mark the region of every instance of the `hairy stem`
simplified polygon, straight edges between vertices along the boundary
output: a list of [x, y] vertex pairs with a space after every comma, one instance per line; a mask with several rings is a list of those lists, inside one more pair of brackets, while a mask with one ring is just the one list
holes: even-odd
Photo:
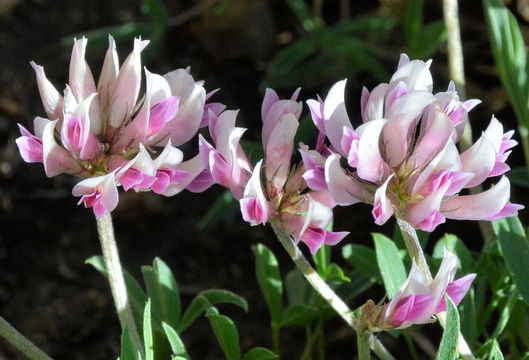
[[361, 360], [369, 360], [371, 359], [369, 342], [369, 338], [372, 334], [365, 332], [357, 332], [357, 337], [358, 359]]
[[[276, 236], [294, 262], [296, 266], [311, 285], [320, 295], [336, 312], [354, 331], [357, 331], [357, 326], [349, 308], [337, 294], [331, 289], [314, 269], [299, 249], [290, 235], [282, 227], [279, 220], [275, 219], [270, 222]], [[389, 360], [394, 358], [377, 338], [371, 335], [368, 339], [370, 347], [377, 355], [380, 359]]]
[[[401, 231], [411, 258], [414, 259], [419, 269], [425, 277], [428, 284], [432, 282], [432, 276], [427, 263], [422, 249], [419, 242], [415, 229], [406, 221], [397, 218], [397, 222]], [[459, 351], [461, 356], [466, 360], [475, 359], [466, 341], [460, 331], [459, 336]], [[444, 329], [446, 322], [446, 312], [437, 314], [437, 318]]]
[[52, 358], [50, 357], [19, 332], [10, 324], [2, 317], [0, 315], [0, 335], [5, 338], [8, 342], [27, 357], [32, 360], [52, 360]]
[[111, 289], [118, 317], [122, 328], [128, 327], [132, 338], [140, 352], [144, 353], [142, 344], [134, 321], [121, 266], [117, 246], [114, 235], [114, 231], [110, 213], [107, 213], [97, 220], [97, 227], [101, 246], [107, 272], [107, 276]]

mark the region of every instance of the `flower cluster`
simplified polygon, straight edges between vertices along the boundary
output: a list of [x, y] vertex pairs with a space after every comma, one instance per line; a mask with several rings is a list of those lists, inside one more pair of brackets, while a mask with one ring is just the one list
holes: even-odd
[[[510, 182], [504, 176], [489, 190], [473, 195], [459, 195], [463, 190], [478, 186], [487, 178], [502, 175], [510, 168], [504, 163], [516, 141], [512, 140], [513, 131], [504, 133], [502, 124], [493, 117], [488, 127], [478, 140], [466, 151], [459, 153], [456, 144], [460, 139], [467, 120], [468, 112], [480, 102], [476, 100], [460, 101], [452, 82], [445, 92], [432, 93], [432, 79], [429, 69], [431, 61], [410, 60], [406, 55], [402, 55], [397, 70], [389, 82], [378, 85], [370, 92], [364, 87], [361, 99], [361, 112], [363, 124], [354, 129], [348, 117], [344, 102], [345, 80], [336, 83], [330, 90], [326, 98], [307, 101], [313, 120], [320, 132], [317, 149], [304, 159], [307, 171], [304, 175], [310, 187], [315, 190], [327, 190], [339, 205], [348, 205], [358, 202], [365, 202], [373, 205], [373, 215], [377, 224], [383, 224], [393, 215], [408, 222], [417, 228], [427, 231], [432, 231], [447, 218], [473, 220], [490, 220], [515, 215], [523, 206], [510, 203]], [[341, 163], [342, 157], [348, 166], [344, 169]]]
[[[308, 191], [307, 185], [302, 176], [305, 170], [302, 164], [296, 166], [290, 165], [294, 147], [294, 139], [299, 123], [299, 118], [302, 108], [302, 103], [297, 101], [299, 89], [287, 100], [280, 100], [275, 91], [267, 89], [262, 105], [261, 114], [263, 123], [262, 132], [262, 142], [265, 153], [265, 159], [259, 161], [254, 168], [238, 142], [246, 129], [235, 126], [236, 111], [226, 111], [217, 116], [212, 112], [208, 113], [210, 134], [215, 146], [200, 137], [200, 154], [209, 171], [213, 181], [228, 188], [239, 202], [244, 220], [253, 225], [264, 224], [274, 218], [278, 219], [286, 231], [290, 233], [297, 242], [301, 241], [305, 243], [313, 254], [324, 244], [334, 245], [348, 234], [345, 232], [334, 232], [326, 230], [332, 219], [332, 208], [335, 204], [326, 190], [320, 191]], [[262, 182], [262, 170], [264, 166], [265, 187]]]
[[[68, 84], [61, 95], [46, 77], [43, 67], [30, 62], [35, 71], [40, 95], [48, 118], [36, 117], [34, 121], [35, 135], [19, 124], [21, 135], [16, 141], [23, 159], [27, 162], [42, 162], [48, 178], [63, 173], [75, 175], [83, 179], [72, 190], [73, 195], [81, 197], [79, 203], [92, 208], [97, 218], [116, 208], [118, 201], [117, 185], [121, 185], [124, 190], [149, 191], [171, 197], [186, 188], [196, 192], [209, 186], [201, 180], [204, 167], [198, 156], [183, 162], [183, 154], [177, 147], [190, 140], [205, 123], [204, 113], [218, 113], [224, 109], [219, 103], [204, 104], [211, 94], [206, 94], [202, 82], [196, 82], [189, 73], [189, 69], [177, 69], [162, 76], [145, 70], [146, 83], [145, 94], [140, 95], [142, 72], [140, 54], [149, 42], [135, 39], [133, 50], [120, 67], [114, 39], [109, 35], [109, 45], [97, 84], [85, 59], [86, 38], [75, 40], [70, 63]], [[154, 147], [164, 147], [153, 159]]]
[[453, 280], [457, 270], [459, 261], [456, 255], [445, 249], [444, 256], [438, 272], [432, 282], [428, 284], [424, 276], [417, 266], [414, 260], [407, 279], [390, 302], [381, 306], [375, 306], [371, 303], [362, 310], [362, 317], [366, 323], [364, 325], [371, 331], [377, 331], [406, 328], [414, 324], [422, 324], [430, 322], [433, 316], [440, 312], [446, 311], [446, 304], [444, 296], [446, 292], [457, 307], [470, 288], [470, 287], [477, 274], [469, 274], [454, 281]]

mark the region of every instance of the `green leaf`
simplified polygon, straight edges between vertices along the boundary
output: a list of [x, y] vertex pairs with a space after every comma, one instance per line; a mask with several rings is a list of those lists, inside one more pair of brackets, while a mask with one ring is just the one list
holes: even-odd
[[169, 18], [167, 11], [162, 1], [158, 0], [144, 0], [143, 2], [142, 11], [150, 17], [153, 22], [155, 22], [158, 27], [162, 28], [166, 28], [168, 24]]
[[376, 255], [374, 251], [366, 246], [353, 244], [348, 244], [342, 248], [342, 254], [345, 259], [357, 270], [364, 275], [373, 280], [377, 282], [382, 283], [382, 279], [377, 265]]
[[529, 172], [527, 167], [523, 166], [524, 167], [517, 167], [512, 169], [506, 174], [511, 182], [513, 184], [527, 188], [529, 188]]
[[351, 279], [347, 276], [345, 274], [342, 268], [338, 265], [334, 263], [331, 263], [327, 268], [324, 274], [323, 273], [323, 278], [328, 281], [333, 281], [342, 283], [347, 282], [347, 283], [351, 282]]
[[140, 360], [142, 359], [140, 351], [137, 348], [133, 341], [127, 326], [125, 326], [122, 333], [121, 344], [121, 360]]
[[509, 297], [506, 303], [505, 303], [501, 312], [500, 318], [493, 333], [491, 337], [493, 338], [497, 338], [501, 335], [507, 324], [510, 318], [516, 304], [518, 300], [518, 296], [519, 296], [517, 291], [513, 291]]
[[151, 300], [149, 299], [145, 307], [143, 326], [143, 335], [145, 351], [145, 356], [146, 360], [154, 360], [154, 344], [151, 320]]
[[427, 26], [425, 26], [421, 32], [420, 36], [417, 40], [417, 46], [414, 50], [413, 54], [413, 58], [427, 59], [437, 51], [442, 44], [446, 41], [447, 37], [444, 21], [440, 19], [440, 21], [433, 22]]
[[240, 351], [239, 337], [237, 329], [234, 323], [229, 317], [219, 314], [215, 307], [210, 307], [206, 313], [206, 316], [209, 320], [215, 335], [227, 359], [228, 360], [239, 360], [241, 356]]
[[315, 293], [313, 289], [304, 278], [303, 276], [297, 268], [295, 268], [286, 274], [285, 279], [285, 285], [288, 302], [289, 305], [308, 305], [314, 293]]
[[280, 327], [285, 327], [297, 325], [306, 325], [310, 323], [315, 314], [315, 310], [313, 308], [303, 305], [292, 305], [283, 312], [281, 316], [281, 320], [279, 324]]
[[381, 35], [379, 34], [385, 35], [389, 34], [395, 28], [396, 20], [388, 17], [380, 16], [365, 15], [363, 16], [358, 16], [348, 20], [341, 22], [338, 24], [327, 28], [328, 31], [339, 36], [354, 35], [360, 33], [367, 33]]
[[501, 0], [483, 0], [483, 5], [485, 13], [494, 57], [501, 81], [506, 90], [517, 117], [519, 124], [526, 126], [528, 122], [527, 116], [527, 103], [528, 88], [527, 81], [527, 66], [528, 66], [523, 38], [515, 17], [503, 4]]
[[474, 289], [471, 288], [470, 290], [464, 298], [459, 306], [460, 312], [460, 322], [461, 332], [468, 344], [470, 348], [473, 348], [478, 336], [476, 308], [475, 301], [475, 294]]
[[443, 334], [437, 355], [435, 360], [456, 360], [458, 357], [458, 353], [457, 349], [458, 343], [458, 336], [460, 327], [459, 320], [459, 315], [456, 306], [448, 295], [449, 294], [445, 294], [445, 298], [447, 309], [447, 315], [445, 328]]
[[244, 360], [270, 360], [277, 359], [280, 357], [271, 351], [265, 348], [260, 347], [256, 347], [252, 349], [241, 359]]
[[[124, 271], [123, 276], [129, 297], [129, 301], [133, 312], [133, 316], [138, 329], [140, 329], [142, 324], [143, 315], [145, 303], [147, 302], [147, 297], [145, 293], [142, 288], [132, 275], [125, 270]], [[104, 263], [104, 258], [101, 256], [93, 256], [85, 260], [85, 263], [91, 265], [99, 272], [104, 276], [107, 277], [106, 267]]]
[[186, 351], [185, 346], [177, 332], [171, 326], [164, 322], [162, 322], [162, 326], [169, 342], [171, 347], [171, 349], [174, 355], [181, 355], [186, 354]]
[[407, 275], [403, 263], [398, 250], [392, 240], [381, 234], [376, 233], [372, 235], [375, 243], [376, 256], [378, 265], [380, 270], [386, 291], [389, 298], [392, 298], [401, 286], [406, 281]]
[[442, 259], [444, 255], [444, 250], [445, 248], [456, 255], [460, 261], [459, 267], [462, 274], [468, 274], [473, 270], [474, 266], [474, 262], [472, 256], [470, 252], [463, 242], [455, 235], [449, 234], [445, 234], [436, 244], [434, 248], [433, 254], [433, 258], [438, 259]]
[[403, 23], [404, 27], [404, 30], [408, 46], [412, 52], [416, 48], [418, 39], [420, 35], [423, 24], [423, 19], [422, 0], [409, 0], [405, 11]]
[[[252, 163], [256, 163], [265, 156], [262, 144], [260, 141], [247, 140], [243, 139], [240, 143], [244, 151], [248, 156], [248, 157]], [[238, 203], [237, 201], [237, 206], [239, 206]], [[229, 190], [227, 191], [231, 194]]]
[[[479, 356], [480, 360], [481, 358], [485, 358], [488, 360], [503, 360], [504, 358], [499, 346], [499, 345], [496, 339], [488, 339], [482, 347], [476, 352], [476, 356]], [[526, 359], [524, 357], [522, 360]]]
[[214, 305], [221, 303], [230, 303], [241, 307], [244, 311], [248, 312], [248, 305], [245, 299], [238, 295], [228, 290], [224, 290], [210, 289], [202, 292], [195, 296], [181, 318], [176, 328], [178, 333], [183, 332], [187, 327], [193, 323], [196, 318], [202, 313]]
[[508, 268], [513, 277], [513, 280], [524, 301], [529, 304], [529, 242], [526, 237], [524, 229], [520, 221], [517, 217], [511, 217], [498, 220], [492, 222], [494, 231], [498, 238], [502, 253]]
[[314, 264], [315, 262], [317, 272], [321, 275], [323, 275], [327, 269], [328, 266], [330, 262], [330, 258], [331, 254], [330, 250], [330, 246], [325, 244], [320, 247], [320, 249], [313, 256]]
[[159, 258], [154, 258], [153, 267], [143, 266], [142, 271], [145, 282], [147, 286], [147, 290], [152, 303], [152, 310], [155, 317], [167, 323], [173, 327], [177, 325], [181, 312], [180, 297], [176, 281], [169, 267]]
[[223, 194], [218, 197], [213, 204], [202, 218], [196, 225], [197, 229], [203, 231], [209, 230], [213, 228], [218, 224], [223, 221], [228, 217], [232, 215], [239, 207], [239, 203], [234, 199], [230, 191], [226, 190]]
[[316, 24], [315, 18], [312, 15], [312, 13], [306, 2], [303, 0], [286, 0], [287, 3], [296, 16], [303, 26], [307, 31], [311, 31], [315, 28]]
[[256, 257], [256, 274], [259, 285], [269, 309], [271, 316], [273, 322], [278, 323], [280, 322], [282, 310], [282, 303], [283, 287], [277, 260], [272, 251], [262, 244], [256, 244], [258, 245], [251, 247]]

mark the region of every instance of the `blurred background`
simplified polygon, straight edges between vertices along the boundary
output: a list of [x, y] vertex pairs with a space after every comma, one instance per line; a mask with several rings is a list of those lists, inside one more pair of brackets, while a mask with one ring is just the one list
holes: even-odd
[[[389, 79], [403, 51], [412, 58], [433, 59], [434, 92], [446, 90], [449, 80], [441, 2], [430, 0], [200, 0], [90, 1], [0, 0], [0, 314], [57, 360], [66, 359], [117, 359], [120, 329], [106, 281], [83, 260], [100, 252], [93, 213], [77, 205], [70, 192], [77, 179], [64, 175], [46, 179], [41, 165], [23, 163], [14, 141], [19, 135], [17, 122], [31, 129], [33, 118], [44, 114], [30, 60], [45, 67], [47, 77], [60, 90], [66, 82], [73, 37], [88, 36], [87, 60], [97, 77], [108, 44], [107, 33], [114, 34], [121, 62], [131, 50], [135, 35], [152, 41], [143, 54], [143, 63], [150, 71], [162, 74], [190, 64], [193, 77], [205, 80], [206, 90], [221, 89], [213, 98], [231, 109], [240, 109], [237, 125], [249, 128], [245, 136], [248, 146], [260, 138], [260, 105], [266, 87], [273, 87], [284, 99], [301, 85], [301, 101], [325, 95], [334, 82], [348, 77], [347, 107], [354, 126], [360, 122], [359, 110], [361, 89]], [[271, 347], [268, 313], [255, 279], [252, 245], [262, 241], [276, 253], [282, 274], [294, 267], [268, 228], [248, 226], [240, 217], [237, 203], [230, 202], [218, 186], [200, 194], [183, 193], [168, 199], [152, 193], [121, 193], [119, 207], [112, 213], [123, 265], [137, 278], [141, 278], [140, 268], [159, 256], [173, 269], [185, 304], [197, 293], [208, 288], [225, 288], [244, 296], [249, 302], [249, 313], [227, 306], [222, 310], [238, 324], [243, 349], [259, 346]], [[516, 121], [495, 69], [480, 1], [461, 1], [460, 10], [468, 98], [480, 98], [484, 102], [471, 112], [470, 118], [476, 139], [495, 113], [507, 129], [516, 129]], [[392, 233], [393, 222], [379, 228], [373, 223], [370, 207], [362, 204], [335, 210], [335, 229], [352, 232], [338, 247], [353, 242], [372, 246], [370, 232]], [[200, 319], [182, 336], [192, 359], [219, 359], [223, 356], [206, 319]], [[353, 358], [355, 336], [338, 318], [327, 324], [327, 359]], [[472, 249], [479, 250], [483, 244], [476, 223], [453, 221], [438, 227], [430, 238], [436, 240], [447, 232], [455, 233]], [[292, 327], [282, 332], [282, 355], [298, 359], [304, 347], [304, 329]], [[529, 0], [508, 1], [525, 35], [529, 30]], [[304, 142], [314, 145], [315, 137], [308, 109], [304, 107], [301, 129]], [[410, 354], [399, 352], [400, 340], [385, 334], [383, 340], [393, 353], [408, 359]], [[529, 192], [513, 184], [512, 202], [527, 204]], [[19, 355], [0, 340], [0, 359], [23, 359]], [[515, 148], [508, 163], [513, 167], [524, 165], [521, 147]], [[383, 296], [383, 286], [376, 285], [368, 292], [377, 303]], [[190, 156], [197, 152], [197, 139], [182, 149]], [[354, 309], [368, 300], [360, 296], [349, 304]], [[338, 248], [333, 253], [333, 262], [345, 263]], [[431, 326], [425, 330], [439, 337], [440, 329]], [[528, 223], [527, 211], [521, 213], [522, 222]]]

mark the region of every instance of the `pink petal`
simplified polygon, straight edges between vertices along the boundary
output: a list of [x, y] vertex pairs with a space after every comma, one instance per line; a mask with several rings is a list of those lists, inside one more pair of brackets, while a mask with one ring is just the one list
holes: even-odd
[[359, 182], [357, 180], [346, 174], [340, 165], [340, 156], [337, 154], [333, 154], [326, 160], [325, 167], [325, 178], [329, 192], [337, 204], [344, 206], [353, 204], [362, 201], [362, 202], [371, 203], [372, 199], [372, 195], [370, 195], [367, 189]]
[[[476, 276], [476, 274], [470, 274], [448, 284], [446, 292], [457, 307], [462, 300], [469, 290], [472, 283]], [[443, 297], [435, 310], [435, 314], [446, 310], [446, 301]]]
[[285, 183], [290, 171], [290, 165], [293, 149], [294, 138], [299, 124], [297, 118], [292, 114], [286, 114], [281, 119], [271, 133], [270, 139], [266, 147], [266, 177], [273, 187], [274, 186], [281, 188]]
[[151, 108], [150, 111], [149, 121], [147, 133], [147, 137], [153, 136], [169, 121], [175, 116], [178, 111], [179, 103], [179, 98], [176, 96], [172, 96], [158, 103]]
[[44, 108], [46, 113], [50, 119], [54, 120], [62, 118], [62, 108], [63, 98], [52, 84], [47, 78], [45, 74], [44, 69], [42, 66], [36, 64], [35, 62], [31, 61], [30, 64], [36, 73], [36, 78], [39, 91]]
[[497, 220], [502, 218], [516, 216], [520, 210], [524, 209], [524, 205], [510, 203], [506, 203], [504, 207], [495, 215], [489, 218], [485, 219], [486, 220], [490, 221]]

